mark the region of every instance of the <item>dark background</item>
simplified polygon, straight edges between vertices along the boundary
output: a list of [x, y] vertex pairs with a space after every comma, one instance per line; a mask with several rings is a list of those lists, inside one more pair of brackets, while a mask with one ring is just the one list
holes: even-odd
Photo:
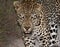
[[[17, 24], [16, 19], [17, 21], [17, 16], [14, 9], [13, 2], [16, 0], [0, 0], [0, 47], [10, 47], [6, 45], [10, 44], [13, 40], [18, 39], [19, 39], [21, 35], [20, 33], [20, 29]], [[57, 9], [60, 9], [60, 0], [39, 0], [40, 2], [38, 3], [42, 3], [44, 7], [43, 9], [44, 11], [43, 12], [47, 15], [48, 15], [47, 12], [50, 13], [56, 12], [56, 8], [55, 9], [56, 5], [55, 7], [56, 2], [58, 2], [57, 6], [59, 7]], [[59, 26], [60, 26], [60, 22], [59, 24], [60, 18], [60, 10], [58, 10], [58, 12], [59, 14], [57, 19], [59, 20], [57, 21]], [[14, 42], [14, 43], [18, 44], [15, 42]], [[20, 41], [19, 43], [21, 43]], [[18, 47], [17, 45], [16, 47]], [[53, 8], [54, 8], [54, 9], [53, 10]], [[58, 13], [56, 13], [56, 14], [57, 14]], [[15, 46], [14, 45], [14, 47], [15, 47]]]

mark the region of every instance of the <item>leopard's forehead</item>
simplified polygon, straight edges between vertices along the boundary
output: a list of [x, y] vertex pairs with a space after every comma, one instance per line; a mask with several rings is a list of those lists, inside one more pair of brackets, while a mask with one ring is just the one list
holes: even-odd
[[32, 2], [23, 2], [25, 3], [21, 3], [21, 5], [17, 11], [18, 11], [18, 13], [30, 14], [33, 13], [40, 13], [41, 12], [41, 8], [40, 4], [39, 4], [35, 2], [34, 3]]
[[[36, 6], [37, 5], [37, 2], [34, 2], [34, 0], [30, 0], [30, 1], [28, 0], [27, 1], [26, 0], [20, 4], [22, 4], [23, 9], [27, 10], [27, 11], [32, 10], [38, 6]], [[36, 7], [35, 7], [36, 6]]]

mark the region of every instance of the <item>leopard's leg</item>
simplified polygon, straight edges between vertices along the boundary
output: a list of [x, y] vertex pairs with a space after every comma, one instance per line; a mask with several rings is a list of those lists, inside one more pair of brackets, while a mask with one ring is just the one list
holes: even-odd
[[47, 29], [43, 29], [46, 31], [41, 31], [40, 28], [40, 26], [35, 26], [34, 31], [33, 29], [34, 33], [33, 36], [36, 38], [39, 44], [37, 45], [40, 47], [48, 47], [49, 43], [48, 41], [49, 39], [49, 33]]
[[55, 22], [54, 24], [54, 21], [49, 24], [50, 26], [50, 37], [51, 35], [50, 40], [50, 47], [57, 46], [58, 46], [57, 41], [57, 36], [58, 30], [58, 26]]
[[38, 46], [36, 47], [39, 47], [39, 43], [38, 39], [39, 39], [41, 33], [40, 30], [40, 26], [34, 26], [32, 37], [35, 39]]
[[57, 40], [58, 42], [57, 36], [58, 38], [58, 27], [57, 18], [58, 18], [55, 12], [50, 14], [52, 14], [49, 18], [48, 16], [49, 24], [48, 22], [50, 29], [49, 28], [50, 32], [50, 45], [48, 46], [53, 47], [58, 47], [58, 43]]
[[40, 33], [40, 37], [38, 34], [39, 39], [38, 37], [39, 41], [38, 39], [39, 43], [39, 47], [49, 47], [49, 36], [50, 38], [49, 33], [46, 33], [49, 31], [45, 32], [42, 31], [42, 33]]

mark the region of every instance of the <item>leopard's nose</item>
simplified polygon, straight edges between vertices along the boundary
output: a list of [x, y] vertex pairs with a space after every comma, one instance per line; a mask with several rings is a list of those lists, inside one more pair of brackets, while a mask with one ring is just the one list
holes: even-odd
[[26, 31], [27, 30], [31, 27], [25, 27]]

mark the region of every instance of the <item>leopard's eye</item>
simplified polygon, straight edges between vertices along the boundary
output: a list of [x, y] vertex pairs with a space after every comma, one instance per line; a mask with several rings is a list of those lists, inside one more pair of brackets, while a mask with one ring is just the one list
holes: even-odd
[[37, 14], [34, 14], [35, 17], [37, 17]]
[[18, 17], [20, 18], [21, 16], [19, 13]]
[[20, 18], [17, 18], [23, 20], [24, 19], [24, 15], [20, 15], [19, 13], [18, 17]]
[[33, 18], [33, 20], [37, 18], [33, 17], [31, 17], [32, 20]]
[[32, 18], [33, 20], [37, 18], [37, 15], [35, 14], [31, 16], [31, 20]]

